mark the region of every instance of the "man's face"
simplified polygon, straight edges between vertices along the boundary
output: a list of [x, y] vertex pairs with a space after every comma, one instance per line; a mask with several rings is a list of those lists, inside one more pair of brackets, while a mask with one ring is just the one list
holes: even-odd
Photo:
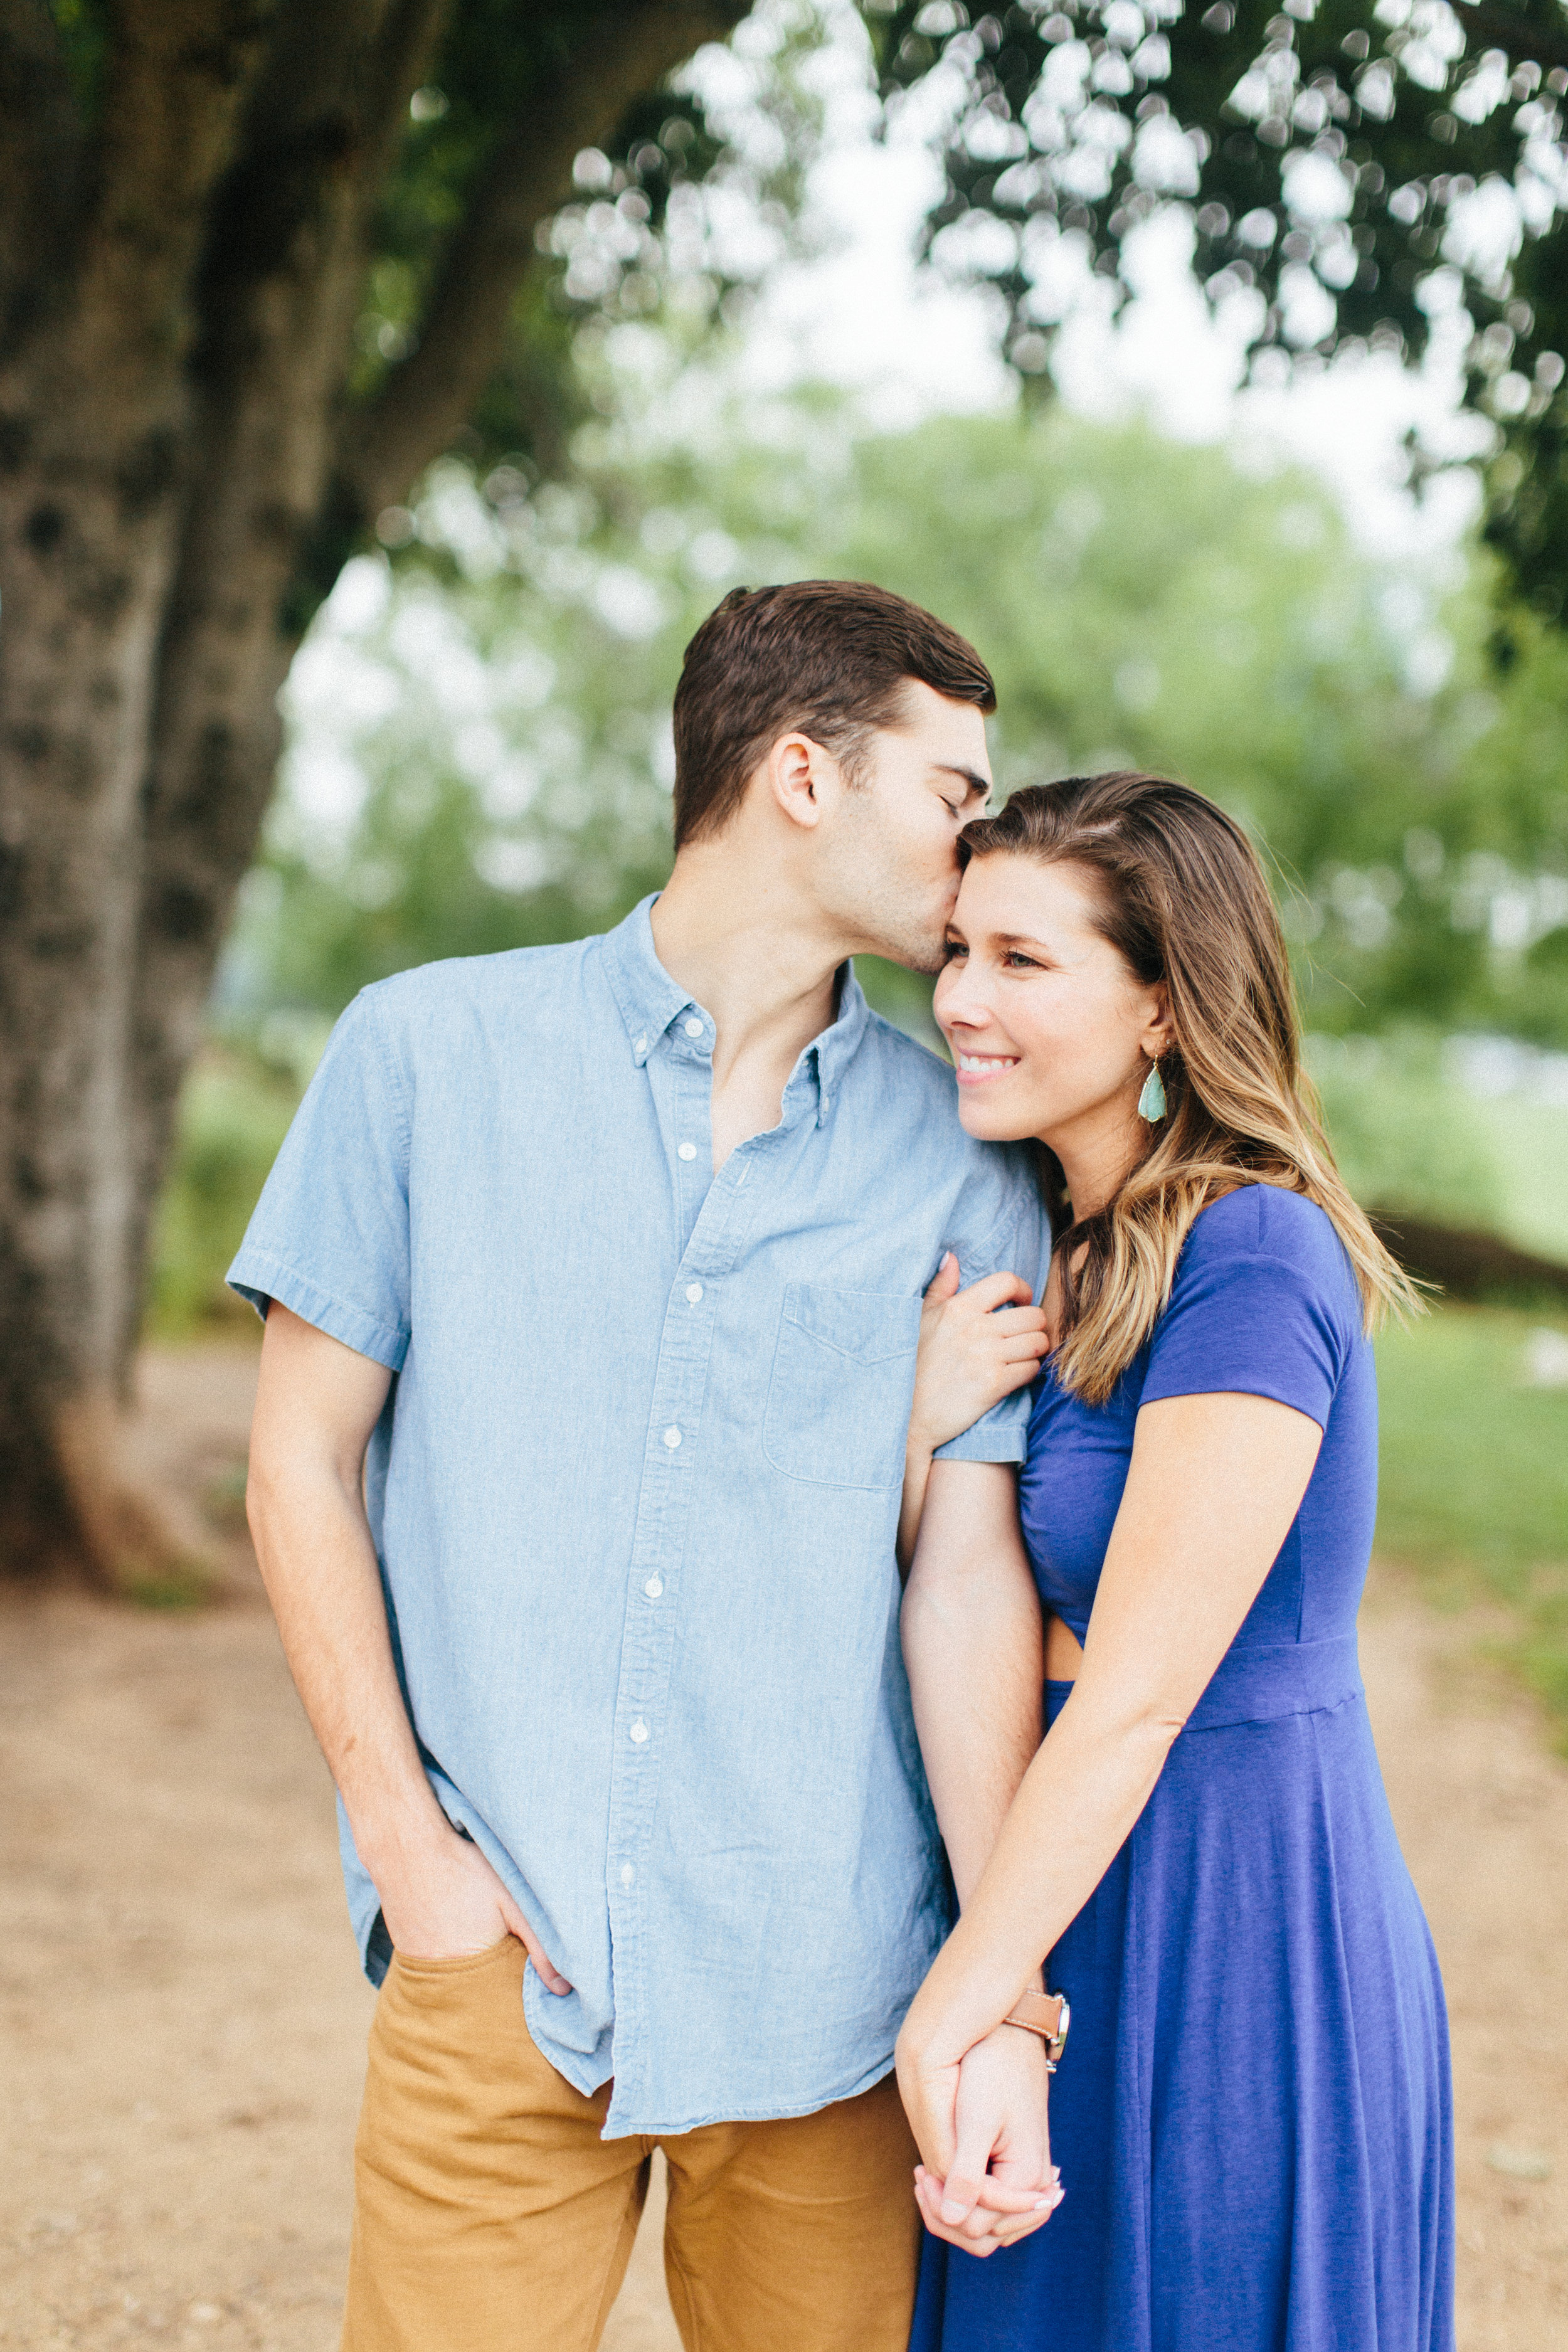
[[937, 971], [944, 961], [946, 929], [956, 899], [960, 875], [955, 845], [960, 828], [984, 810], [992, 782], [983, 714], [973, 706], [943, 698], [921, 682], [907, 681], [900, 721], [873, 734], [855, 784], [838, 798], [821, 843], [820, 885], [825, 902], [844, 924], [858, 951], [879, 954], [919, 971]]

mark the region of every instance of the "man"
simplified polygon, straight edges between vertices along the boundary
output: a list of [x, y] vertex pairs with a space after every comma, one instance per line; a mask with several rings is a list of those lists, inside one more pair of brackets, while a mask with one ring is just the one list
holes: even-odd
[[[869, 1013], [847, 959], [863, 950], [933, 969], [957, 887], [956, 833], [985, 803], [991, 679], [972, 648], [932, 617], [876, 587], [809, 582], [729, 596], [691, 641], [675, 704], [677, 858], [669, 886], [604, 939], [425, 968], [366, 990], [340, 1023], [229, 1276], [268, 1316], [251, 1465], [250, 1518], [291, 1668], [339, 1789], [350, 1903], [378, 2001], [358, 2148], [345, 2352], [590, 2352], [623, 2276], [657, 2144], [670, 2168], [666, 2270], [686, 2344], [711, 2352], [903, 2352], [917, 2253], [911, 2144], [890, 2074], [896, 2029], [948, 1924], [947, 1887], [900, 1659], [894, 1542], [922, 1289], [951, 1248], [967, 1279], [1006, 1272], [1029, 1294], [1044, 1252], [1037, 1190], [1024, 1161], [963, 1137], [946, 1066]], [[1039, 1736], [1038, 1624], [1022, 1591], [963, 1629], [965, 1669], [991, 1698], [973, 1759], [975, 1806], [994, 1832]], [[945, 1450], [976, 1550], [1009, 1517], [1027, 1397], [1021, 1391]], [[1045, 2105], [1037, 2042], [1000, 2028], [1013, 2127]]]

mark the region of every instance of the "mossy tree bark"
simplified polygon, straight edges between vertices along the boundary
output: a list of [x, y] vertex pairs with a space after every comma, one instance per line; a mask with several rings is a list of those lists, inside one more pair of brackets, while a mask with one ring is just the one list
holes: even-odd
[[0, 0], [0, 1567], [16, 1574], [64, 1567], [111, 1579], [158, 1561], [158, 1514], [118, 1477], [113, 1438], [141, 1316], [148, 1225], [233, 897], [253, 855], [279, 751], [278, 694], [308, 616], [383, 507], [406, 498], [425, 466], [453, 441], [500, 362], [539, 222], [564, 199], [578, 150], [610, 143], [629, 109], [704, 39], [722, 37], [745, 12], [744, 0], [624, 0], [600, 6], [517, 0], [489, 9], [498, 39], [535, 43], [526, 101], [495, 131], [442, 248], [410, 355], [358, 400], [348, 391], [379, 208], [409, 122], [410, 96], [432, 77], [467, 0], [106, 0], [93, 95], [41, 0]]

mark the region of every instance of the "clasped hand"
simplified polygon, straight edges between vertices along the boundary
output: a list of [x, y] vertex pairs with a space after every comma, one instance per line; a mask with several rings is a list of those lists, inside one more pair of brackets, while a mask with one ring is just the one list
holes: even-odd
[[1049, 2076], [1040, 2038], [1003, 2023], [956, 2061], [936, 2047], [901, 2035], [898, 2053], [899, 2087], [923, 2160], [915, 2172], [916, 2198], [926, 2226], [936, 2237], [982, 2258], [1042, 2227], [1062, 2198], [1058, 2174], [1051, 2166], [1047, 2111]]

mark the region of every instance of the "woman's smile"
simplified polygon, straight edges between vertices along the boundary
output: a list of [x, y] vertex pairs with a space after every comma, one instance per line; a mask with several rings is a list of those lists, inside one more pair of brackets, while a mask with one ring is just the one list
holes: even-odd
[[1017, 1055], [986, 1055], [959, 1051], [956, 1055], [959, 1086], [974, 1086], [991, 1081], [1015, 1068], [1021, 1057]]

